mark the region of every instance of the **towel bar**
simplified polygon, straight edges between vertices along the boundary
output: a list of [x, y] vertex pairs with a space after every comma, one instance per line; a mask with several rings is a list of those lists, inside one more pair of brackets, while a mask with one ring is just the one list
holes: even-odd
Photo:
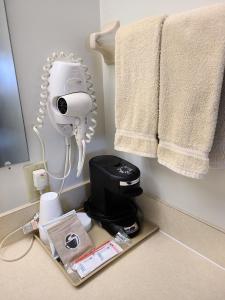
[[116, 33], [120, 26], [120, 22], [119, 21], [115, 21], [108, 24], [106, 25], [101, 32], [92, 33], [90, 36], [90, 48], [95, 50], [99, 52], [103, 55], [104, 61], [105, 63], [109, 65], [114, 64], [115, 58], [115, 37]]

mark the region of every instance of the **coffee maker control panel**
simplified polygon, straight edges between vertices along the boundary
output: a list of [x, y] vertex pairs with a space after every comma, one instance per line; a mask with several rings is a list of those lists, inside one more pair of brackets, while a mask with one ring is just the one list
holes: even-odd
[[121, 174], [129, 175], [133, 173], [134, 170], [126, 165], [124, 164], [120, 164], [122, 165], [118, 166], [116, 170]]
[[112, 186], [112, 182], [114, 182], [115, 186], [119, 187], [119, 182], [122, 181], [131, 181], [135, 180], [140, 177], [140, 172], [138, 168], [129, 162], [125, 160], [115, 156], [109, 155], [101, 155], [103, 156], [98, 156], [92, 159], [91, 158], [90, 164], [92, 168], [93, 165], [94, 170], [99, 170], [100, 174], [105, 174], [104, 180], [108, 180], [108, 184], [109, 182], [111, 187]]

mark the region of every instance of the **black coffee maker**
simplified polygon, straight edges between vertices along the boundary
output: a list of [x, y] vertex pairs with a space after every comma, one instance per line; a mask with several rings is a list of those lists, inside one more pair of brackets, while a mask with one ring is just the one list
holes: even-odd
[[137, 167], [127, 161], [115, 156], [109, 155], [103, 155], [101, 156], [96, 156], [89, 161], [91, 192], [91, 197], [86, 201], [84, 206], [85, 210], [90, 217], [101, 223], [102, 227], [106, 229], [109, 233], [113, 235], [122, 230], [130, 237], [136, 236], [140, 229], [140, 224], [137, 215], [137, 207], [133, 200], [133, 198], [141, 194], [142, 190], [140, 186], [140, 172]]

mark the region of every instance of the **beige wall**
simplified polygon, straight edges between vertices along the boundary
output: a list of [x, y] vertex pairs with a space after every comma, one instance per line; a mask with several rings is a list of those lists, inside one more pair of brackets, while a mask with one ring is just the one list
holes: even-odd
[[[168, 202], [173, 206], [181, 209], [193, 215], [217, 226], [225, 228], [225, 170], [210, 170], [209, 174], [202, 180], [196, 180], [183, 177], [158, 164], [156, 160], [123, 153], [115, 152], [118, 154], [138, 165], [140, 167], [142, 175], [142, 185], [146, 194], [152, 194]], [[176, 0], [170, 1], [156, 0], [158, 1], [136, 0], [131, 1], [127, 0], [100, 0], [101, 26], [113, 20], [120, 20], [121, 24], [127, 24], [131, 22], [150, 15], [168, 14], [193, 8], [211, 4], [218, 3], [218, 1], [210, 0], [196, 0], [182, 1]], [[108, 146], [108, 151], [111, 152], [113, 148], [113, 142], [115, 129], [114, 124], [114, 66], [110, 66], [104, 65], [103, 75], [104, 89], [105, 108], [106, 130], [106, 134]]]
[[[100, 19], [99, 14], [99, 0], [28, 0], [7, 0], [6, 5], [13, 52], [19, 87], [27, 137], [30, 157], [32, 162], [41, 160], [40, 147], [36, 137], [32, 131], [32, 124], [34, 123], [37, 110], [38, 109], [42, 67], [48, 55], [57, 50], [63, 50], [66, 52], [77, 52], [84, 60], [94, 77], [95, 86], [97, 90], [97, 99], [99, 107], [98, 114], [98, 129], [94, 139], [87, 149], [89, 157], [98, 153], [104, 152], [105, 148], [104, 135], [104, 121], [102, 87], [102, 74], [100, 61], [97, 55], [86, 47], [89, 34], [94, 31], [98, 31]], [[28, 201], [23, 173], [23, 164], [13, 166], [11, 170], [4, 168], [0, 168], [0, 212], [10, 209]], [[53, 172], [62, 172], [64, 155], [64, 143], [63, 139], [52, 127], [46, 118], [43, 134], [46, 141], [47, 158], [49, 169]], [[66, 181], [65, 187], [73, 186], [75, 184], [81, 183], [88, 178], [87, 159], [85, 168], [81, 177], [77, 179], [74, 171]], [[56, 192], [58, 189], [58, 183], [52, 181], [52, 187]]]

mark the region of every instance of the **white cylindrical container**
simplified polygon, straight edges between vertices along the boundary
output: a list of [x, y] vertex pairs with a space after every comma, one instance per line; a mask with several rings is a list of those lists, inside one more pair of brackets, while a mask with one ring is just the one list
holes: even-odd
[[91, 229], [92, 225], [92, 223], [91, 219], [86, 213], [82, 212], [78, 212], [77, 215], [77, 216], [81, 223], [84, 227], [87, 232]]
[[[41, 225], [45, 224], [49, 221], [62, 215], [64, 213], [63, 212], [59, 198], [57, 193], [53, 192], [49, 192], [42, 194], [40, 198], [40, 209], [39, 224]], [[48, 240], [47, 235], [43, 230], [41, 226], [40, 225], [39, 231], [40, 237], [43, 242], [48, 243]]]

